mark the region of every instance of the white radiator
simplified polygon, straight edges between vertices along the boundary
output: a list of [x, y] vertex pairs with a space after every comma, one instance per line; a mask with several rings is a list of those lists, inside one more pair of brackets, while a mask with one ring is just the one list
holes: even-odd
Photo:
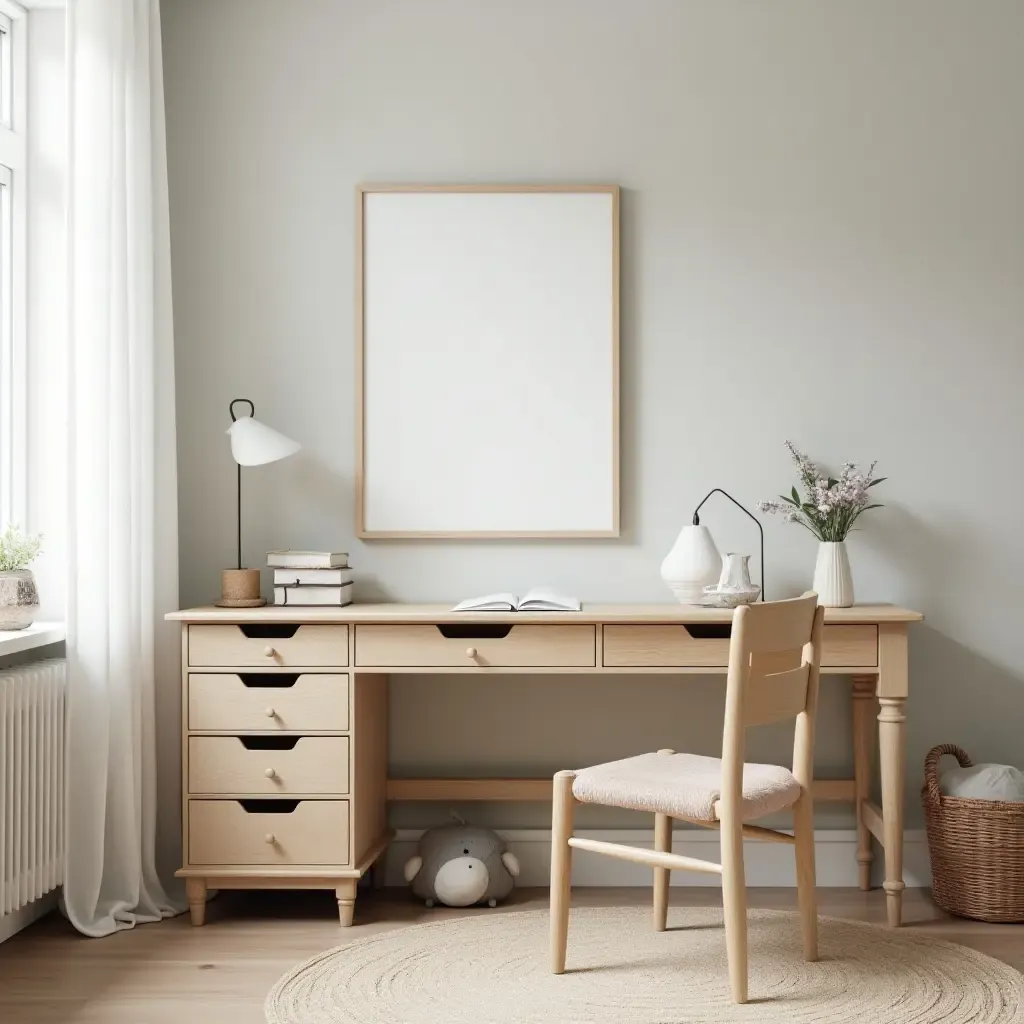
[[0, 671], [0, 916], [11, 913], [62, 884], [64, 857], [64, 752], [65, 664], [64, 660], [44, 660]]

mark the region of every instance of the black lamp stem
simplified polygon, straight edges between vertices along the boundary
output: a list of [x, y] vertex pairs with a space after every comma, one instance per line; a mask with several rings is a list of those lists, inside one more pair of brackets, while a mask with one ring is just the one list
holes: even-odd
[[237, 473], [237, 568], [242, 570], [242, 553], [241, 530], [241, 464], [236, 465]]
[[764, 539], [763, 528], [760, 522], [754, 515], [732, 496], [720, 488], [714, 488], [707, 494], [694, 511], [692, 521], [693, 525], [700, 525], [699, 512], [708, 499], [715, 493], [721, 494], [729, 500], [754, 521], [758, 528], [760, 536], [761, 590], [760, 599], [765, 601]]
[[[237, 475], [237, 568], [242, 570], [241, 512], [241, 465], [236, 463]], [[236, 398], [229, 405], [229, 413], [233, 423], [237, 418], [233, 409], [235, 403], [247, 403], [250, 408], [249, 416], [254, 418], [255, 412], [254, 404], [250, 399]]]

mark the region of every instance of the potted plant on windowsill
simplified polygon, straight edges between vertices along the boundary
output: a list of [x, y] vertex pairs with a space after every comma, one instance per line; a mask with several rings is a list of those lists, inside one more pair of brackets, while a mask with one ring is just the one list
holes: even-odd
[[33, 574], [27, 567], [41, 551], [41, 537], [22, 534], [16, 526], [9, 525], [0, 538], [0, 631], [25, 629], [32, 624], [39, 608], [39, 601]]
[[820, 542], [812, 587], [819, 595], [819, 604], [826, 607], [850, 607], [854, 602], [854, 590], [845, 540], [862, 512], [883, 506], [870, 501], [869, 490], [887, 478], [873, 478], [874, 461], [864, 474], [852, 461], [845, 463], [838, 478], [823, 474], [813, 462], [789, 440], [786, 445], [797, 468], [804, 491], [802, 498], [794, 486], [789, 496], [780, 495], [781, 501], [760, 501], [757, 506], [762, 512], [782, 514], [787, 522], [798, 523], [810, 531]]

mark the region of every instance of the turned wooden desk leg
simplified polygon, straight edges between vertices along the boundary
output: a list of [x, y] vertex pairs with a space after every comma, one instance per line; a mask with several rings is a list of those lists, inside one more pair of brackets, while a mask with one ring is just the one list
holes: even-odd
[[880, 623], [878, 634], [878, 674], [880, 771], [882, 788], [882, 827], [885, 858], [885, 879], [883, 885], [886, 895], [888, 924], [893, 927], [901, 925], [903, 891], [905, 887], [903, 875], [905, 723], [905, 706], [909, 691], [907, 628], [905, 623]]
[[190, 877], [186, 879], [186, 895], [189, 911], [191, 924], [196, 927], [202, 926], [205, 921], [207, 894], [207, 887], [204, 879]]
[[879, 726], [880, 758], [885, 859], [885, 880], [883, 884], [886, 895], [888, 924], [893, 928], [901, 924], [902, 901], [905, 884], [903, 880], [904, 759], [905, 751], [905, 699], [881, 697], [880, 701]]
[[855, 788], [855, 811], [857, 826], [857, 857], [860, 889], [866, 891], [870, 888], [870, 873], [874, 855], [872, 849], [872, 837], [863, 816], [863, 804], [871, 795], [876, 697], [876, 676], [857, 675], [852, 678], [852, 713], [853, 753]]
[[341, 927], [351, 927], [353, 923], [357, 884], [355, 880], [345, 880], [336, 889], [336, 896]]

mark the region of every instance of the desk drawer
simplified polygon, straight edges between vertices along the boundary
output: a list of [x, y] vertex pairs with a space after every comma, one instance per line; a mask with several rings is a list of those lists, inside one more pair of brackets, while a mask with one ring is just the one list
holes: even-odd
[[595, 667], [595, 627], [591, 625], [523, 624], [474, 624], [434, 625], [355, 625], [355, 661], [357, 666], [489, 667]]
[[252, 866], [257, 865], [322, 865], [343, 866], [349, 863], [349, 801], [319, 800], [300, 801], [290, 800], [189, 800], [189, 862], [191, 866], [208, 865]]
[[877, 663], [877, 626], [872, 624], [857, 624], [855, 625], [830, 625], [824, 627], [822, 665], [829, 667], [875, 667]]
[[343, 795], [349, 792], [349, 737], [245, 737], [191, 736], [188, 742], [188, 769], [189, 793], [196, 795], [235, 794], [249, 796], [275, 796], [299, 794]]
[[189, 625], [188, 660], [190, 666], [269, 667], [348, 666], [348, 626], [343, 624], [319, 625], [304, 625], [257, 623], [245, 625]]
[[263, 732], [290, 731], [343, 731], [349, 729], [349, 678], [347, 674], [227, 673], [191, 673], [188, 677], [188, 729], [200, 731]]
[[[700, 627], [692, 626], [693, 634], [683, 624], [605, 624], [603, 631], [603, 665], [610, 667], [723, 667], [728, 665], [729, 641], [727, 636], [702, 636]], [[715, 632], [726, 632], [719, 626], [715, 626]]]
[[[692, 626], [693, 634], [682, 624], [606, 624], [604, 628], [603, 665], [611, 667], [694, 667], [722, 668], [728, 666], [729, 642], [727, 637], [703, 636], [699, 634], [713, 632], [715, 628]], [[877, 627], [873, 625], [829, 625], [824, 628], [822, 665], [832, 667], [873, 667], [877, 665]]]

